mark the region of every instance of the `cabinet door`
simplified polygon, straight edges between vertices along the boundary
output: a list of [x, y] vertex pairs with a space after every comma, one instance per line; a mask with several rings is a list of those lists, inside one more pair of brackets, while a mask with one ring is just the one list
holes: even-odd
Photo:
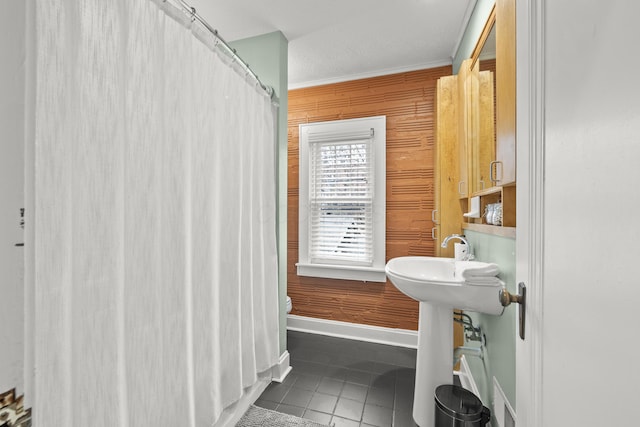
[[461, 65], [457, 77], [458, 101], [457, 105], [459, 106], [457, 117], [458, 139], [458, 188], [455, 190], [460, 198], [465, 198], [469, 196], [472, 187], [469, 182], [469, 169], [472, 144], [474, 138], [473, 111], [469, 107], [473, 94], [473, 85], [472, 74], [470, 68], [471, 60], [464, 60]]
[[494, 89], [494, 77], [491, 71], [479, 71], [479, 61], [475, 62], [474, 67], [470, 68], [472, 61], [467, 59], [462, 64], [458, 74], [459, 82], [459, 93], [461, 110], [459, 114], [460, 120], [460, 142], [461, 146], [460, 159], [460, 168], [466, 172], [461, 172], [460, 197], [469, 196], [482, 191], [492, 186], [490, 176], [492, 162], [496, 159], [495, 140]]
[[472, 158], [473, 176], [472, 182], [473, 186], [473, 193], [485, 190], [493, 185], [491, 181], [491, 171], [492, 163], [496, 158], [494, 95], [494, 74], [490, 71], [480, 71], [478, 74], [478, 100], [477, 104], [478, 120], [478, 124], [477, 139], [474, 143], [474, 150]]
[[454, 233], [461, 233], [461, 227], [462, 211], [458, 194], [460, 178], [459, 173], [459, 162], [460, 164], [458, 125], [459, 109], [458, 76], [447, 76], [439, 79], [437, 84], [436, 103], [436, 153], [435, 170], [436, 192], [436, 212], [433, 217], [435, 230], [434, 237], [436, 238], [435, 249], [437, 256], [453, 257], [453, 244], [445, 249], [440, 247], [443, 238]]
[[496, 0], [496, 7], [496, 90], [497, 101], [496, 106], [497, 123], [496, 142], [496, 160], [500, 163], [496, 165], [495, 177], [497, 181], [496, 185], [503, 185], [514, 182], [516, 178], [516, 84], [515, 15], [515, 0]]

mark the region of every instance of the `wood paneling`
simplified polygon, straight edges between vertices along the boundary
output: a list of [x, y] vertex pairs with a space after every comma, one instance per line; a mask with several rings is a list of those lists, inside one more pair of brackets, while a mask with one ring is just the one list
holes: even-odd
[[298, 157], [299, 148], [298, 124], [383, 115], [387, 116], [387, 175], [386, 258], [410, 255], [435, 255], [435, 244], [431, 237], [431, 213], [434, 208], [435, 97], [437, 79], [452, 74], [450, 66], [398, 74], [289, 91], [288, 134], [288, 187], [288, 294], [293, 300], [293, 314], [311, 317], [379, 326], [417, 330], [418, 318], [418, 303], [402, 294], [390, 283], [368, 283], [297, 276], [295, 264], [298, 257]]

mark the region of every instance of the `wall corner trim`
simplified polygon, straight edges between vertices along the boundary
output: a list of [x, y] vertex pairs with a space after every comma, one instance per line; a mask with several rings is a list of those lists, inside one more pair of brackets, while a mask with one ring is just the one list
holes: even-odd
[[282, 383], [290, 372], [291, 372], [292, 368], [290, 365], [290, 354], [286, 349], [281, 355], [278, 363], [272, 369], [272, 381]]

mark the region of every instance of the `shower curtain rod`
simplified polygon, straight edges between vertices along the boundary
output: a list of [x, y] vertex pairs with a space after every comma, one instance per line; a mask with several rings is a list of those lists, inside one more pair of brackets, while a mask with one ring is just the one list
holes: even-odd
[[[184, 13], [190, 15], [192, 22], [197, 21], [216, 38], [232, 58], [234, 62], [237, 62], [245, 71], [247, 73], [252, 76], [263, 90], [267, 93], [270, 98], [273, 98], [274, 94], [273, 88], [262, 83], [257, 75], [249, 66], [237, 53], [236, 49], [232, 48], [224, 39], [217, 30], [210, 26], [197, 12], [195, 8], [190, 5], [184, 0], [172, 0], [179, 3]], [[163, 0], [165, 3], [167, 0]]]

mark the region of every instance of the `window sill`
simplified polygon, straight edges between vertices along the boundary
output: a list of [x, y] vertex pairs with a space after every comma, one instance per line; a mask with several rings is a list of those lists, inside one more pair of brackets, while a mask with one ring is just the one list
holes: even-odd
[[300, 276], [317, 277], [334, 279], [353, 280], [368, 282], [386, 282], [386, 274], [384, 268], [365, 267], [361, 267], [338, 265], [324, 265], [318, 264], [296, 263], [297, 273]]

